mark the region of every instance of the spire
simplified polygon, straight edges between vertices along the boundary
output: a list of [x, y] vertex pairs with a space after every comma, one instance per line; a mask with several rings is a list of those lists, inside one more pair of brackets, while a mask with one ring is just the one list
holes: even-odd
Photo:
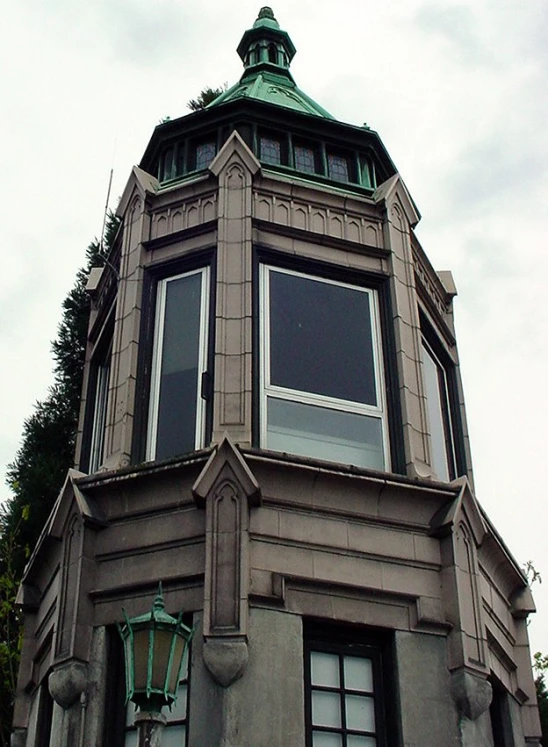
[[207, 108], [240, 98], [249, 98], [288, 108], [308, 114], [333, 119], [329, 113], [297, 87], [289, 69], [292, 60], [297, 50], [287, 32], [281, 30], [271, 8], [265, 5], [260, 10], [258, 16], [251, 29], [246, 30], [238, 46], [237, 51], [244, 64], [244, 72], [239, 82], [217, 97]]
[[295, 47], [288, 34], [281, 30], [272, 10], [269, 6], [265, 6], [260, 9], [258, 16], [252, 28], [247, 30], [244, 34], [237, 49], [239, 55], [244, 63], [246, 70], [250, 70], [259, 66], [272, 69], [278, 72], [288, 71], [292, 59], [296, 51]]

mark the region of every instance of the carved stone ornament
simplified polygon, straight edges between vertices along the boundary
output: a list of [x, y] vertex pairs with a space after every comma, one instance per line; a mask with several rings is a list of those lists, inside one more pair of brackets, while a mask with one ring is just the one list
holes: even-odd
[[48, 682], [49, 692], [56, 703], [66, 710], [72, 706], [79, 698], [82, 692], [85, 690], [88, 683], [87, 665], [78, 661], [72, 661], [58, 667], [50, 674]]
[[452, 675], [451, 689], [453, 698], [458, 708], [460, 714], [471, 720], [475, 720], [490, 707], [492, 699], [492, 685], [485, 679], [462, 669], [455, 671]]
[[246, 641], [222, 638], [206, 640], [204, 644], [203, 655], [204, 662], [214, 681], [226, 689], [229, 686], [243, 675], [248, 661], [248, 647]]

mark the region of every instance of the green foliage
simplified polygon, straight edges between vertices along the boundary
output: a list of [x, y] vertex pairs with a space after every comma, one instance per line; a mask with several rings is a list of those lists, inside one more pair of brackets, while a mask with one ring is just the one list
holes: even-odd
[[108, 217], [103, 248], [97, 240], [89, 246], [86, 255], [86, 269], [78, 271], [74, 285], [63, 302], [63, 313], [56, 340], [52, 343], [54, 381], [45, 400], [36, 403], [34, 411], [24, 422], [21, 444], [13, 461], [8, 467], [7, 482], [13, 493], [0, 510], [0, 745], [8, 744], [19, 657], [21, 626], [14, 603], [25, 565], [35, 545], [63, 483], [68, 469], [72, 466], [85, 358], [89, 307], [89, 301], [85, 289], [89, 268], [102, 264], [112, 245], [119, 223], [113, 214]]
[[195, 112], [203, 109], [219, 96], [226, 90], [226, 84], [218, 88], [206, 87], [201, 91], [196, 99], [189, 100], [187, 104], [188, 108]]
[[544, 655], [539, 652], [535, 652], [533, 659], [533, 668], [536, 676], [535, 681], [536, 690], [542, 733], [542, 743], [544, 747], [548, 747], [548, 688], [546, 680], [548, 672], [548, 655]]

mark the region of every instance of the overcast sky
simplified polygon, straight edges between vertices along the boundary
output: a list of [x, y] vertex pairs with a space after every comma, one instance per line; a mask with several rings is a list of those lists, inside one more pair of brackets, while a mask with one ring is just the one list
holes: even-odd
[[[377, 129], [423, 215], [417, 233], [436, 270], [452, 269], [459, 293], [454, 305], [478, 497], [520, 564], [531, 558], [546, 582], [534, 588], [538, 611], [530, 627], [533, 648], [548, 652], [548, 591], [547, 484], [543, 478], [547, 450], [548, 326], [548, 6], [545, 0], [443, 0], [394, 0], [386, 4], [366, 0], [277, 0], [273, 8], [281, 27], [289, 32], [298, 50], [291, 68], [298, 85], [340, 120]], [[86, 246], [100, 232], [110, 168], [115, 166], [111, 207], [115, 207], [133, 164], [138, 162], [156, 123], [186, 114], [186, 102], [204, 87], [236, 82], [243, 68], [235, 50], [244, 30], [255, 21], [261, 2], [206, 0], [93, 0], [84, 4], [65, 0], [19, 0], [3, 9], [0, 31], [0, 91], [2, 258], [0, 277], [0, 358], [3, 372], [0, 399], [0, 471], [14, 458], [25, 419], [51, 383], [50, 345], [61, 317], [61, 303], [84, 260]], [[9, 495], [0, 485], [0, 498]]]

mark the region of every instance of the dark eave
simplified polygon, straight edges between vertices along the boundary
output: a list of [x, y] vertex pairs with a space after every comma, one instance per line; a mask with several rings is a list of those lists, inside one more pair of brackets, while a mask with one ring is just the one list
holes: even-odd
[[334, 147], [372, 151], [387, 178], [395, 174], [397, 170], [377, 132], [370, 129], [295, 111], [256, 100], [242, 98], [217, 105], [161, 124], [156, 127], [139, 165], [144, 170], [150, 173], [154, 172], [155, 164], [163, 148], [183, 137], [194, 137], [220, 127], [227, 127], [227, 135], [240, 124], [255, 125], [272, 130], [285, 131], [289, 130], [302, 138], [322, 140]]

